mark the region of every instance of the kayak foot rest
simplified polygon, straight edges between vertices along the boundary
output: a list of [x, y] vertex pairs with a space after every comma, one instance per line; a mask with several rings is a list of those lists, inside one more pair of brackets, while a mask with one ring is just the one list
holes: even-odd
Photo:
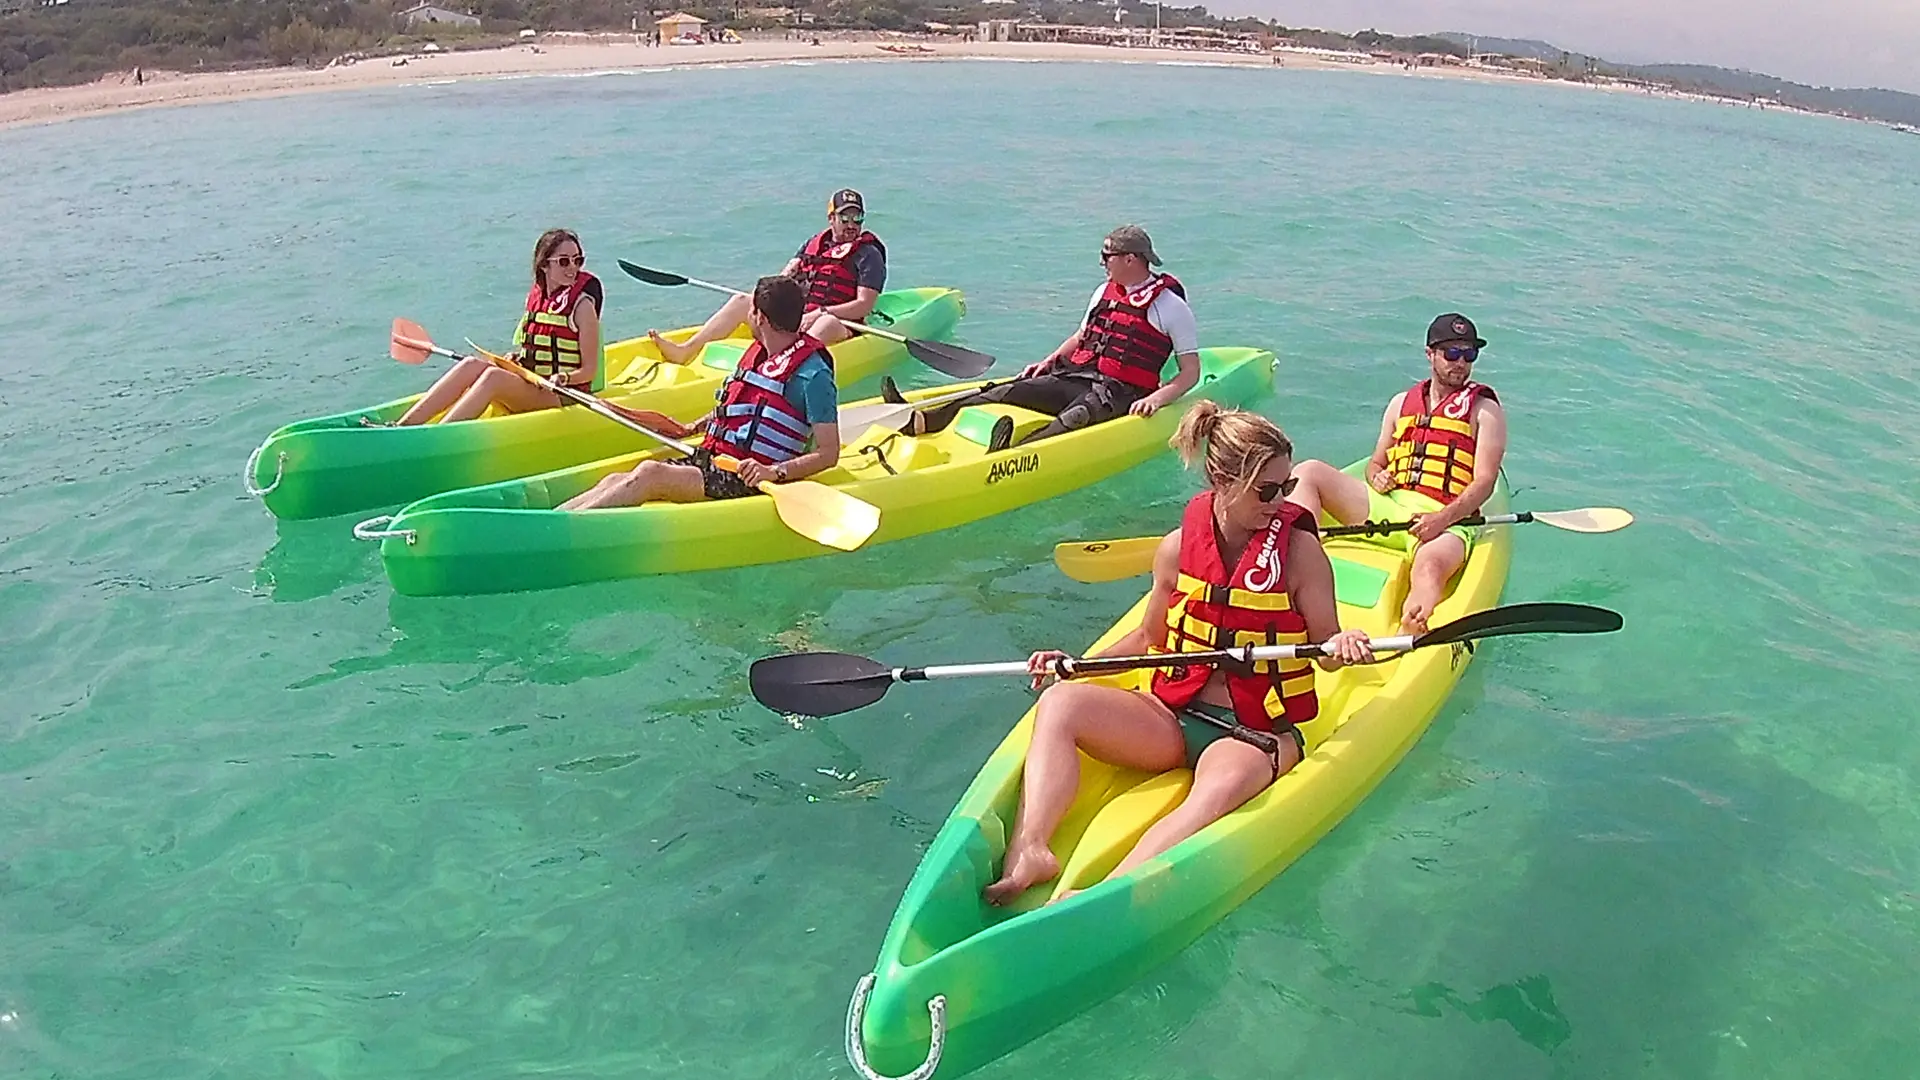
[[863, 1080], [929, 1080], [937, 1069], [944, 1050], [946, 995], [935, 995], [927, 1004], [930, 1022], [929, 1049], [924, 1062], [910, 1072], [895, 1078], [876, 1072], [867, 1061], [862, 1027], [867, 1000], [877, 978], [871, 972], [860, 979], [850, 1002], [847, 1016], [845, 1049], [849, 1062]]
[[982, 447], [990, 446], [994, 426], [1002, 416], [1012, 417], [1014, 424], [1013, 440], [1015, 444], [1048, 425], [1054, 418], [1029, 410], [1009, 405], [989, 404], [966, 406], [959, 411], [952, 425], [954, 432], [961, 437]]
[[747, 347], [734, 340], [724, 340], [706, 343], [699, 357], [699, 361], [707, 367], [730, 373], [735, 370]]
[[1192, 775], [1188, 769], [1181, 768], [1152, 776], [1109, 801], [1092, 821], [1074, 849], [1059, 877], [1050, 899], [1058, 899], [1064, 891], [1091, 888], [1114, 869], [1151, 826], [1180, 804], [1190, 790]]

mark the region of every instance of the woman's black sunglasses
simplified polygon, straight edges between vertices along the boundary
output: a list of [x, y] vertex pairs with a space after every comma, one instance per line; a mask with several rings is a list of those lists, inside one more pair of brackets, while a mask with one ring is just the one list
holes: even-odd
[[1297, 486], [1298, 478], [1291, 476], [1284, 481], [1268, 481], [1260, 484], [1253, 490], [1257, 500], [1263, 503], [1270, 503], [1279, 498], [1291, 495]]

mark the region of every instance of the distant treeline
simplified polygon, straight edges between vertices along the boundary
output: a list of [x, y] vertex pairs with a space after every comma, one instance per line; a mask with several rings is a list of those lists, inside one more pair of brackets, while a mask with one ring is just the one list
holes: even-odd
[[[543, 30], [629, 30], [637, 16], [646, 30], [652, 7], [615, 0], [444, 0], [439, 6], [480, 17], [480, 27], [461, 29], [438, 23], [410, 33], [397, 16], [412, 0], [76, 0], [52, 6], [41, 0], [0, 0], [0, 90], [78, 83], [137, 68], [186, 70], [326, 62], [347, 53], [402, 50], [432, 40], [446, 47], [499, 43], [527, 27]], [[1114, 25], [1113, 8], [1082, 0], [1032, 0], [1019, 6], [928, 0], [740, 0], [695, 0], [675, 7], [721, 24], [744, 28], [778, 25], [779, 21], [754, 12], [781, 6], [809, 14], [812, 28], [918, 30], [930, 22], [961, 26], [998, 17], [1084, 25]], [[1315, 30], [1292, 30], [1257, 19], [1219, 19], [1200, 6], [1163, 6], [1158, 13], [1164, 27], [1200, 26], [1241, 32], [1286, 34], [1306, 44], [1338, 48], [1385, 48], [1414, 52], [1464, 52], [1460, 45], [1435, 38], [1402, 38], [1370, 31], [1350, 36]], [[1137, 3], [1126, 8], [1120, 26], [1153, 26], [1154, 11]]]
[[[637, 17], [648, 30], [653, 5], [623, 0], [439, 0], [437, 6], [477, 16], [481, 25], [462, 29], [439, 23], [409, 32], [398, 16], [414, 0], [76, 0], [50, 5], [44, 0], [0, 0], [0, 91], [84, 82], [137, 67], [185, 70], [326, 62], [344, 54], [405, 50], [433, 40], [445, 47], [504, 43], [526, 27], [542, 30], [629, 30]], [[1811, 87], [1753, 73], [1700, 65], [1626, 66], [1558, 50], [1546, 42], [1470, 37], [1464, 34], [1401, 37], [1368, 29], [1351, 35], [1248, 18], [1218, 19], [1201, 6], [1162, 5], [1157, 16], [1166, 28], [1196, 27], [1280, 36], [1310, 47], [1466, 56], [1472, 46], [1546, 60], [1555, 76], [1575, 79], [1617, 75], [1655, 80], [1668, 85], [1920, 125], [1920, 96], [1893, 91]], [[1078, 25], [1116, 26], [1113, 6], [1085, 0], [1028, 0], [1012, 5], [959, 0], [694, 0], [673, 6], [719, 24], [745, 29], [780, 25], [770, 8], [804, 12], [816, 29], [921, 30], [930, 22], [958, 26], [1005, 18]], [[1156, 9], [1124, 3], [1118, 25], [1137, 28], [1154, 26]]]
[[509, 37], [523, 27], [550, 29], [627, 29], [635, 8], [612, 0], [446, 0], [440, 7], [479, 15], [483, 24], [475, 30], [442, 25], [424, 26], [410, 35], [396, 14], [412, 4], [387, 0], [76, 0], [48, 7], [39, 0], [0, 0], [0, 8], [25, 4], [0, 17], [0, 91], [89, 81], [107, 73], [140, 67], [185, 70], [323, 62], [351, 52], [404, 48], [434, 39], [445, 45]]

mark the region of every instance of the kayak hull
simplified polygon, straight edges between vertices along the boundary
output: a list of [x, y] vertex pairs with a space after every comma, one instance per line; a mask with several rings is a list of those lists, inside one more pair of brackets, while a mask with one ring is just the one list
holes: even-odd
[[[983, 903], [980, 890], [997, 877], [1012, 826], [1034, 713], [1030, 708], [980, 770], [927, 850], [886, 931], [858, 1030], [849, 1030], [849, 1046], [885, 1076], [907, 1073], [929, 1058], [931, 1027], [929, 1001], [944, 997], [944, 1042], [935, 1076], [953, 1078], [1006, 1054], [1129, 985], [1181, 951], [1307, 851], [1375, 788], [1420, 738], [1468, 667], [1474, 650], [1458, 645], [1412, 651], [1370, 666], [1317, 674], [1323, 717], [1336, 721], [1305, 761], [1243, 807], [1121, 878], [1099, 884], [1152, 822], [1179, 803], [1192, 776], [1185, 768], [1158, 775], [1119, 769], [1083, 756], [1080, 793], [1052, 843], [1064, 872], [1000, 910]], [[1325, 544], [1336, 565], [1342, 625], [1363, 627], [1376, 636], [1396, 633], [1408, 558], [1377, 540], [1334, 539]], [[1486, 529], [1430, 622], [1436, 625], [1498, 604], [1511, 558], [1510, 527]], [[1144, 596], [1088, 650], [1102, 649], [1138, 625], [1147, 604]], [[1148, 674], [1132, 671], [1100, 680], [1140, 689]], [[1489, 514], [1506, 509], [1505, 480], [1486, 504]], [[1045, 903], [1064, 887], [1086, 890], [1057, 903]]]
[[[406, 503], [432, 494], [520, 477], [639, 450], [651, 445], [646, 437], [573, 406], [512, 415], [495, 408], [476, 420], [392, 427], [378, 426], [397, 419], [423, 395], [417, 394], [380, 404], [296, 422], [272, 432], [248, 460], [245, 477], [249, 491], [259, 493], [268, 510], [280, 519], [311, 519]], [[715, 391], [751, 340], [743, 323], [726, 339], [712, 343], [690, 365], [663, 364], [651, 340], [645, 336], [609, 343], [603, 352], [611, 377], [599, 397], [628, 408], [653, 410], [686, 422], [712, 408]], [[936, 340], [949, 336], [965, 312], [964, 294], [951, 288], [895, 289], [882, 294], [875, 325], [908, 337]], [[894, 367], [908, 356], [902, 344], [858, 333], [832, 348], [838, 384], [849, 386]], [[663, 336], [683, 342], [698, 329], [686, 326]]]
[[[786, 528], [766, 495], [694, 504], [659, 504], [582, 512], [551, 510], [612, 472], [629, 469], [642, 459], [672, 460], [673, 451], [658, 450], [436, 496], [410, 504], [380, 527], [382, 561], [395, 590], [408, 595], [440, 595], [544, 589], [588, 582], [804, 559], [837, 552]], [[866, 541], [869, 546], [953, 527], [1064, 494], [1135, 466], [1163, 450], [1185, 410], [1202, 397], [1235, 406], [1270, 391], [1274, 357], [1263, 349], [1202, 349], [1203, 381], [1186, 397], [1148, 418], [1128, 417], [990, 454], [982, 434], [997, 414], [1016, 415], [1020, 432], [1041, 426], [1051, 418], [1006, 406], [989, 406], [936, 434], [917, 438], [882, 426], [849, 434], [839, 466], [813, 477], [881, 508], [880, 528]], [[910, 400], [949, 394], [970, 383], [914, 391]]]

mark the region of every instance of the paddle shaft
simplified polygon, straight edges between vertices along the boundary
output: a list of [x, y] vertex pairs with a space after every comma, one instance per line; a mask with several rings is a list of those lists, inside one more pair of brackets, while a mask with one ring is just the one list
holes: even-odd
[[[1328, 527], [1320, 531], [1324, 537], [1354, 536], [1376, 536], [1411, 529], [1412, 521], [1384, 522], [1367, 521], [1356, 525]], [[1474, 515], [1461, 519], [1455, 525], [1472, 526], [1529, 523], [1535, 520], [1533, 512], [1528, 511], [1491, 515]]]
[[[667, 436], [657, 433], [608, 407], [596, 397], [573, 388], [544, 379], [506, 357], [488, 356], [489, 360], [510, 370], [530, 382], [547, 388], [571, 399], [600, 415], [648, 436], [689, 456], [696, 450], [693, 446]], [[455, 360], [461, 360], [478, 358], [456, 353], [430, 341], [408, 338], [406, 343]], [[716, 465], [721, 460], [716, 455]]]
[[[874, 327], [855, 320], [842, 320], [842, 324], [851, 332], [867, 334], [904, 345], [910, 343], [908, 338], [894, 332]], [[685, 277], [686, 284], [731, 296], [744, 297], [750, 295], [737, 289], [691, 277]]]
[[[1088, 658], [1064, 657], [1053, 662], [1054, 673], [1062, 678], [1109, 673], [1137, 668], [1232, 663], [1250, 664], [1255, 662], [1325, 655], [1329, 652], [1323, 643], [1297, 645], [1245, 646], [1238, 649]], [[912, 682], [946, 678], [1028, 674], [1029, 668], [1024, 660], [992, 663], [948, 665], [892, 669], [893, 682]], [[1374, 639], [1369, 643], [1376, 654], [1406, 651], [1416, 646], [1413, 634]]]

